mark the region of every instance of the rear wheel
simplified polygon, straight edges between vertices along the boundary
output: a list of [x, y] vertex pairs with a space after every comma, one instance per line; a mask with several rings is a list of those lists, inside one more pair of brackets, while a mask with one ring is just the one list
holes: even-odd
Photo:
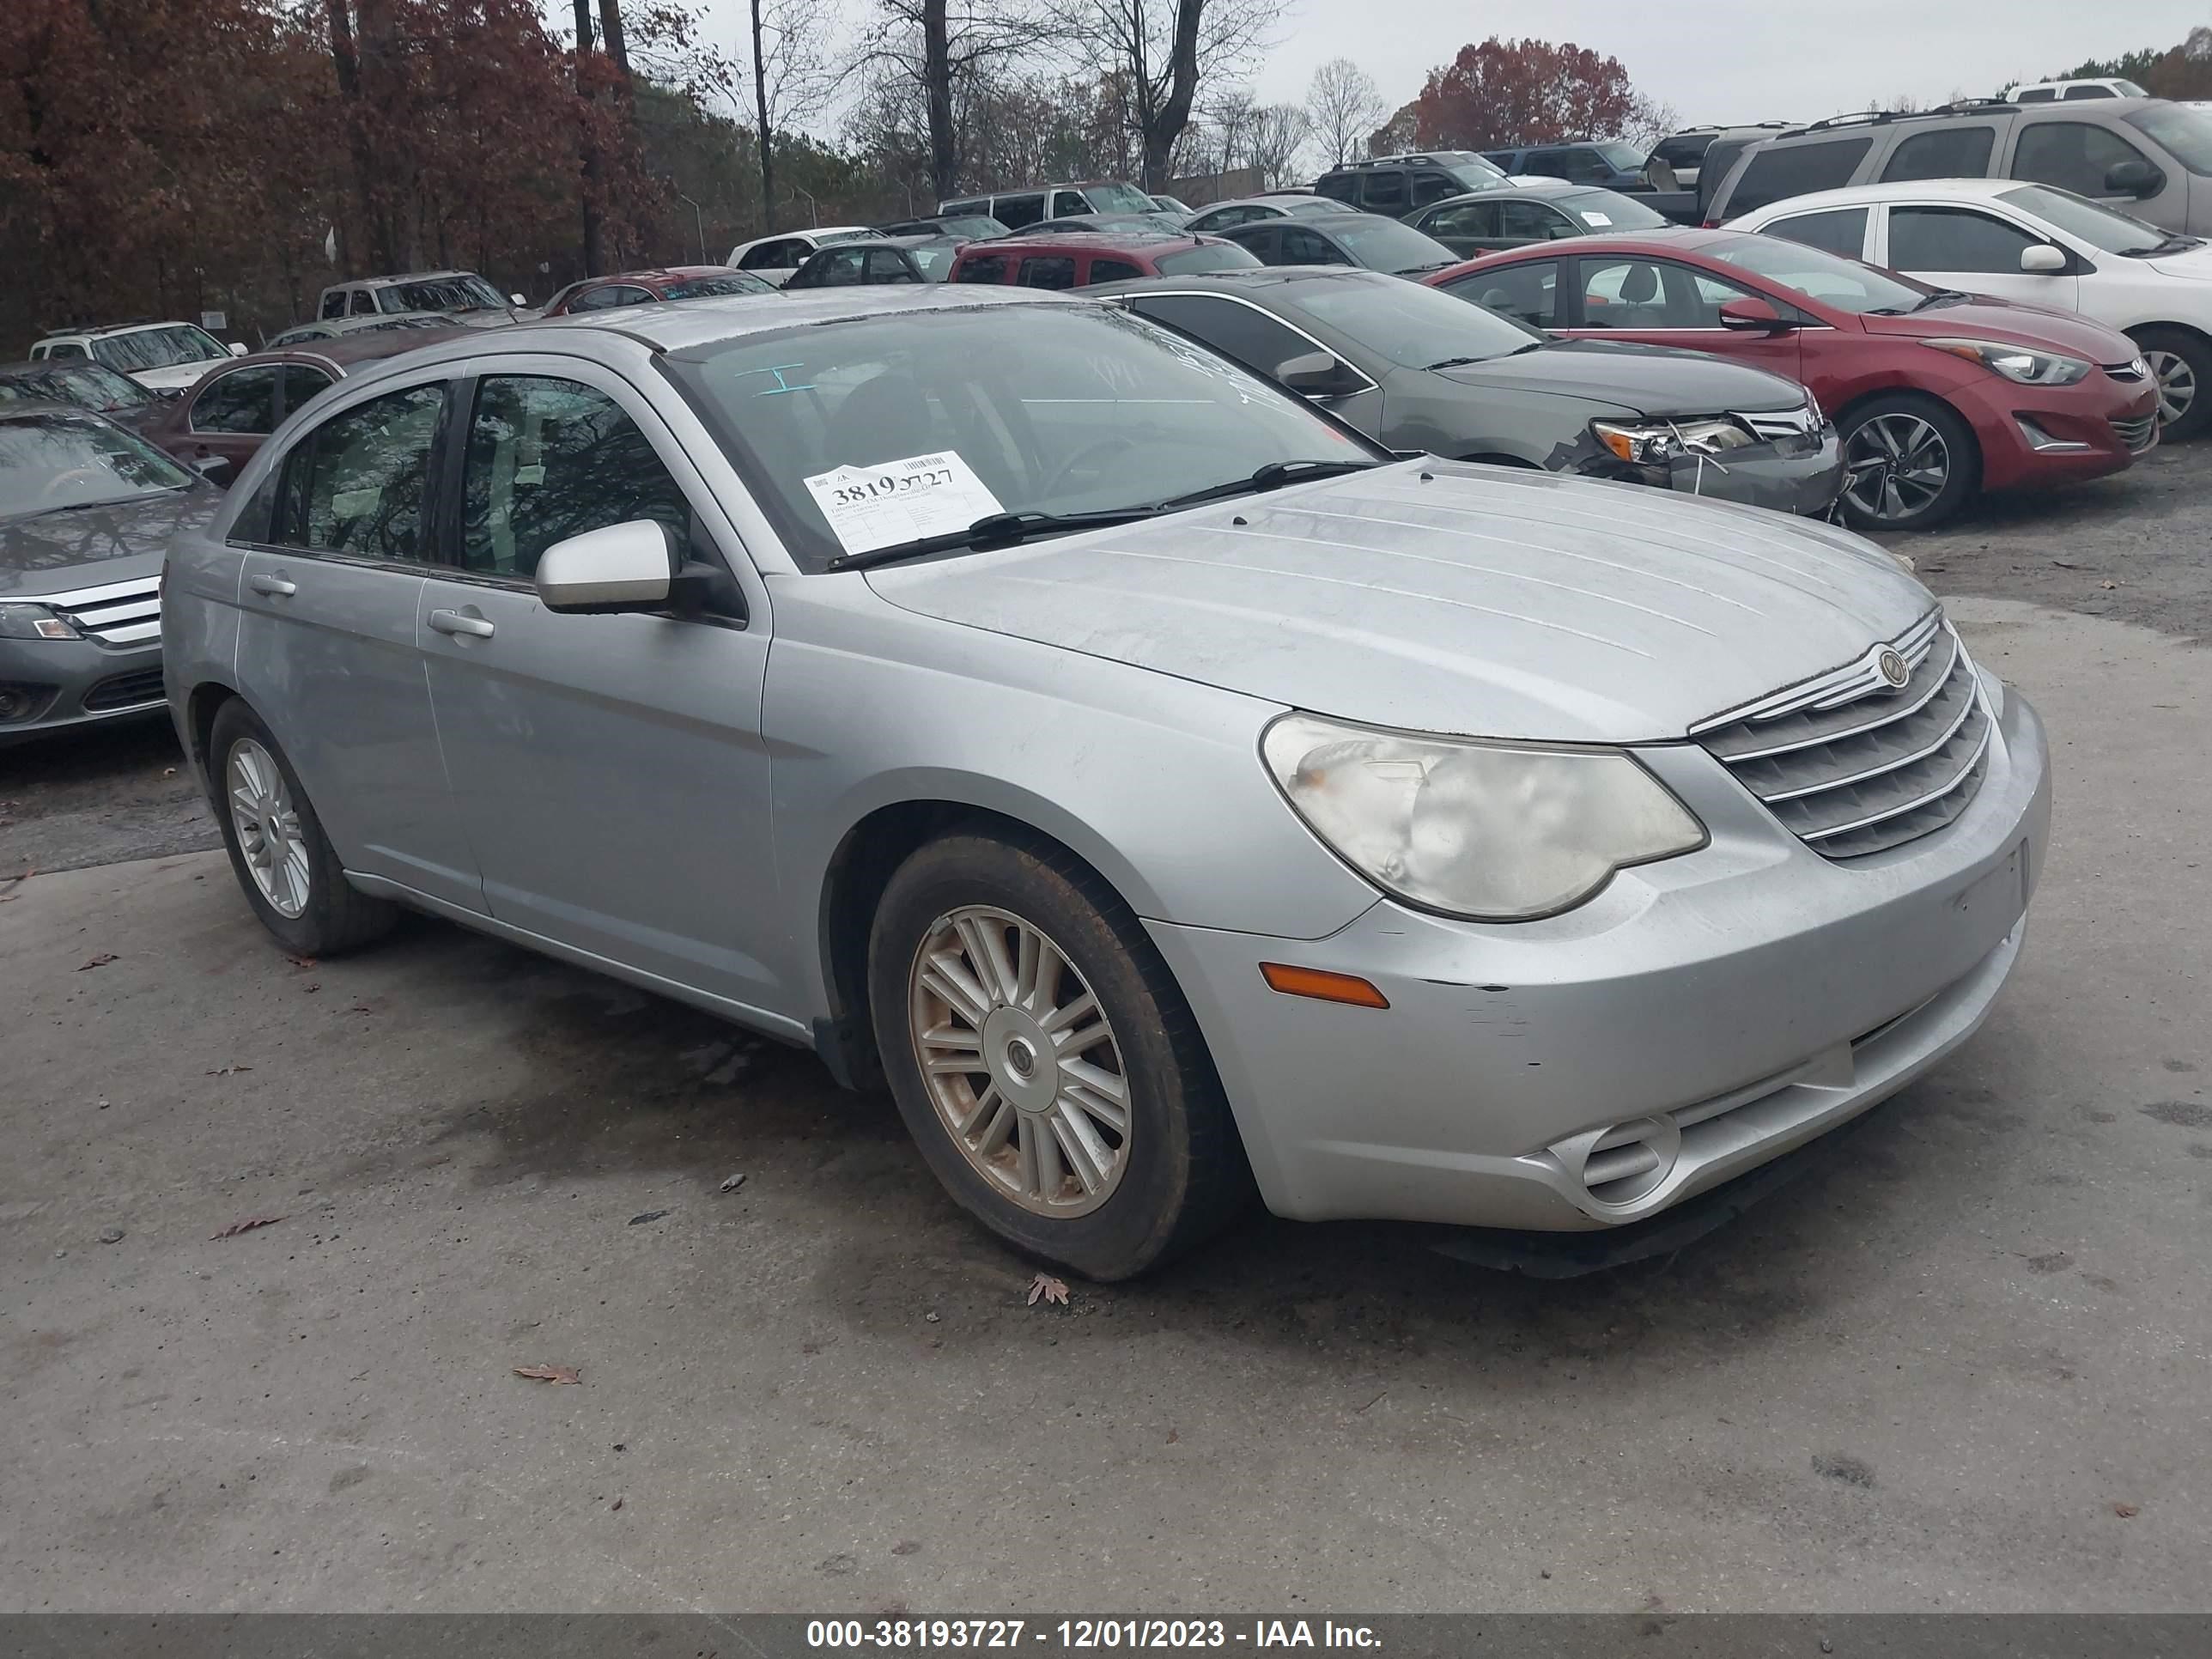
[[268, 727], [242, 700], [232, 699], [217, 710], [210, 732], [209, 761], [220, 828], [241, 890], [265, 927], [287, 947], [305, 956], [331, 957], [364, 945], [388, 931], [398, 915], [394, 907], [352, 888], [290, 764]]
[[951, 835], [920, 848], [893, 876], [879, 903], [870, 944], [870, 1001], [881, 1058], [902, 1116], [932, 1170], [961, 1205], [1016, 1248], [1097, 1279], [1124, 1279], [1160, 1264], [1204, 1239], [1235, 1214], [1251, 1189], [1249, 1170], [1215, 1073], [1189, 1011], [1133, 914], [1097, 873], [1049, 842], [978, 830]]
[[1851, 526], [1863, 530], [1930, 530], [1952, 516], [1975, 489], [1978, 456], [1970, 428], [1947, 406], [1928, 398], [1900, 395], [1874, 398], [1854, 408], [1839, 422], [1846, 477], [1839, 505]]
[[2162, 438], [2178, 440], [2196, 436], [2212, 421], [2212, 342], [2181, 329], [2145, 328], [2135, 336], [2158, 391], [2158, 417]]

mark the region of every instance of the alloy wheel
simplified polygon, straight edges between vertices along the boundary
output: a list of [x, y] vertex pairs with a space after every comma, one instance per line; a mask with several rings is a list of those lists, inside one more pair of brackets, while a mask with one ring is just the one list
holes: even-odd
[[283, 774], [268, 750], [249, 738], [233, 745], [226, 769], [231, 813], [239, 846], [252, 879], [264, 901], [283, 917], [296, 920], [304, 911], [310, 895], [311, 872], [307, 848], [301, 834], [298, 811], [291, 799]]
[[940, 916], [921, 942], [909, 970], [909, 1027], [921, 1079], [941, 1124], [970, 1164], [1010, 1200], [1040, 1215], [1067, 1218], [1094, 1210], [1112, 1194], [1127, 1169], [1131, 1134], [1130, 1085], [1119, 1045], [1104, 1012], [1066, 953], [1041, 930], [1003, 909], [974, 905]]
[[1952, 457], [1942, 434], [1930, 422], [1907, 412], [1891, 412], [1873, 416], [1854, 430], [1847, 442], [1845, 498], [1869, 519], [1889, 523], [1904, 520], [1921, 513], [1942, 494], [1951, 477]]
[[2170, 424], [2184, 417], [2196, 399], [2198, 389], [2196, 373], [2186, 359], [2174, 351], [2151, 349], [2142, 355], [2156, 386], [2158, 397], [2157, 416], [2161, 425]]

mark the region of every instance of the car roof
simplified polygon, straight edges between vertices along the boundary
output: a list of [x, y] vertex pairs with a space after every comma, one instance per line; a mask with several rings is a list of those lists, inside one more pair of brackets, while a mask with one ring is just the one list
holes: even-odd
[[[1522, 197], [1539, 198], [1596, 193], [1619, 197], [1624, 193], [1600, 185], [1574, 183], [1553, 178], [1531, 175], [1512, 175], [1430, 204], [1424, 211], [1468, 201]], [[1632, 193], [1626, 199], [1636, 200]]]
[[118, 325], [66, 327], [49, 331], [41, 337], [43, 340], [107, 337], [147, 330], [182, 326], [197, 327], [200, 326], [181, 319], [143, 320]]
[[1669, 225], [1641, 231], [1602, 233], [1490, 252], [1422, 278], [1425, 281], [1451, 278], [1468, 266], [1522, 262], [1533, 258], [1595, 256], [1611, 252], [1662, 257], [1674, 254], [1699, 254], [1760, 234], [1757, 232]]
[[333, 287], [389, 285], [406, 283], [478, 276], [475, 271], [459, 269], [439, 269], [392, 274], [350, 279], [327, 286]]
[[1179, 244], [1213, 245], [1226, 240], [1226, 233], [1193, 233], [1163, 229], [1156, 231], [1119, 231], [1071, 232], [1033, 237], [1017, 234], [1000, 239], [991, 239], [967, 244], [981, 250], [983, 256], [994, 257], [1004, 252], [1079, 254], [1126, 252], [1149, 252]]
[[1207, 204], [1194, 210], [1195, 215], [1203, 215], [1221, 208], [1235, 206], [1281, 206], [1287, 198], [1331, 202], [1333, 205], [1342, 206], [1336, 199], [1310, 190], [1280, 190], [1230, 198]]
[[1899, 200], [1933, 199], [1985, 200], [2022, 187], [2031, 182], [2009, 177], [1989, 179], [1950, 179], [1892, 181], [1839, 187], [1788, 198], [1739, 216], [1745, 219], [1774, 217], [1785, 210], [1791, 214], [1831, 207], [1860, 206]]
[[1080, 291], [1085, 296], [1107, 296], [1117, 294], [1164, 291], [1215, 290], [1232, 294], [1309, 287], [1319, 284], [1402, 284], [1407, 279], [1364, 267], [1327, 266], [1263, 266], [1128, 279], [1091, 286]]
[[[1328, 230], [1373, 226], [1378, 222], [1393, 223], [1403, 222], [1380, 215], [1348, 209], [1341, 212], [1327, 215], [1300, 215], [1295, 222], [1302, 228]], [[1234, 240], [1240, 234], [1253, 234], [1280, 228], [1277, 221], [1262, 221], [1207, 234]]]

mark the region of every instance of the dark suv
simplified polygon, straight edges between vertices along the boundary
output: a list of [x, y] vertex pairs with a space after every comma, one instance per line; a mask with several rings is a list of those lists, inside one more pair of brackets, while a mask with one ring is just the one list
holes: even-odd
[[1848, 185], [1946, 178], [2006, 178], [2053, 186], [2098, 201], [2172, 232], [2212, 235], [2212, 112], [2155, 99], [2112, 98], [2088, 101], [2022, 104], [1991, 100], [1957, 103], [1924, 112], [1871, 112], [1836, 117], [1785, 131], [1746, 149], [1722, 179], [1711, 177], [1715, 165], [1709, 150], [1702, 184], [1715, 185], [1703, 216], [1708, 228], [1790, 198]]
[[1471, 151], [1442, 150], [1373, 158], [1340, 166], [1322, 175], [1314, 185], [1314, 192], [1360, 209], [1393, 217], [1405, 218], [1440, 201], [1501, 181], [1504, 174], [1481, 156]]
[[1642, 187], [1647, 154], [1626, 142], [1615, 140], [1572, 140], [1553, 144], [1484, 152], [1484, 157], [1507, 174], [1555, 178], [1571, 183], [1616, 189]]

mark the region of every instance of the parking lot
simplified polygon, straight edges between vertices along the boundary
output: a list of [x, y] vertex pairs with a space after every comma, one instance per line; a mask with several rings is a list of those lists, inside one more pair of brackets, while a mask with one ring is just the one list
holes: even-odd
[[[1413, 1229], [1251, 1222], [1158, 1278], [1028, 1305], [1031, 1270], [961, 1218], [911, 1150], [889, 1104], [839, 1093], [811, 1057], [750, 1040], [702, 1015], [427, 921], [343, 963], [288, 960], [252, 920], [165, 734], [143, 728], [0, 757], [0, 878], [34, 869], [0, 904], [0, 994], [13, 1019], [0, 1121], [0, 1255], [10, 1287], [0, 1371], [15, 1487], [0, 1510], [0, 1596], [9, 1609], [2179, 1609], [2197, 1604], [2212, 1522], [2202, 1400], [2212, 1347], [2212, 1103], [2205, 738], [2212, 703], [2212, 446], [2197, 444], [2062, 497], [1989, 503], [1909, 550], [1981, 659], [2028, 691], [2049, 722], [2058, 785], [2055, 830], [2021, 969], [1978, 1040], [1737, 1224], [1667, 1258], [1571, 1282], [1532, 1282], [1444, 1259]], [[517, 1377], [529, 1366], [575, 1367], [576, 1386]]]

